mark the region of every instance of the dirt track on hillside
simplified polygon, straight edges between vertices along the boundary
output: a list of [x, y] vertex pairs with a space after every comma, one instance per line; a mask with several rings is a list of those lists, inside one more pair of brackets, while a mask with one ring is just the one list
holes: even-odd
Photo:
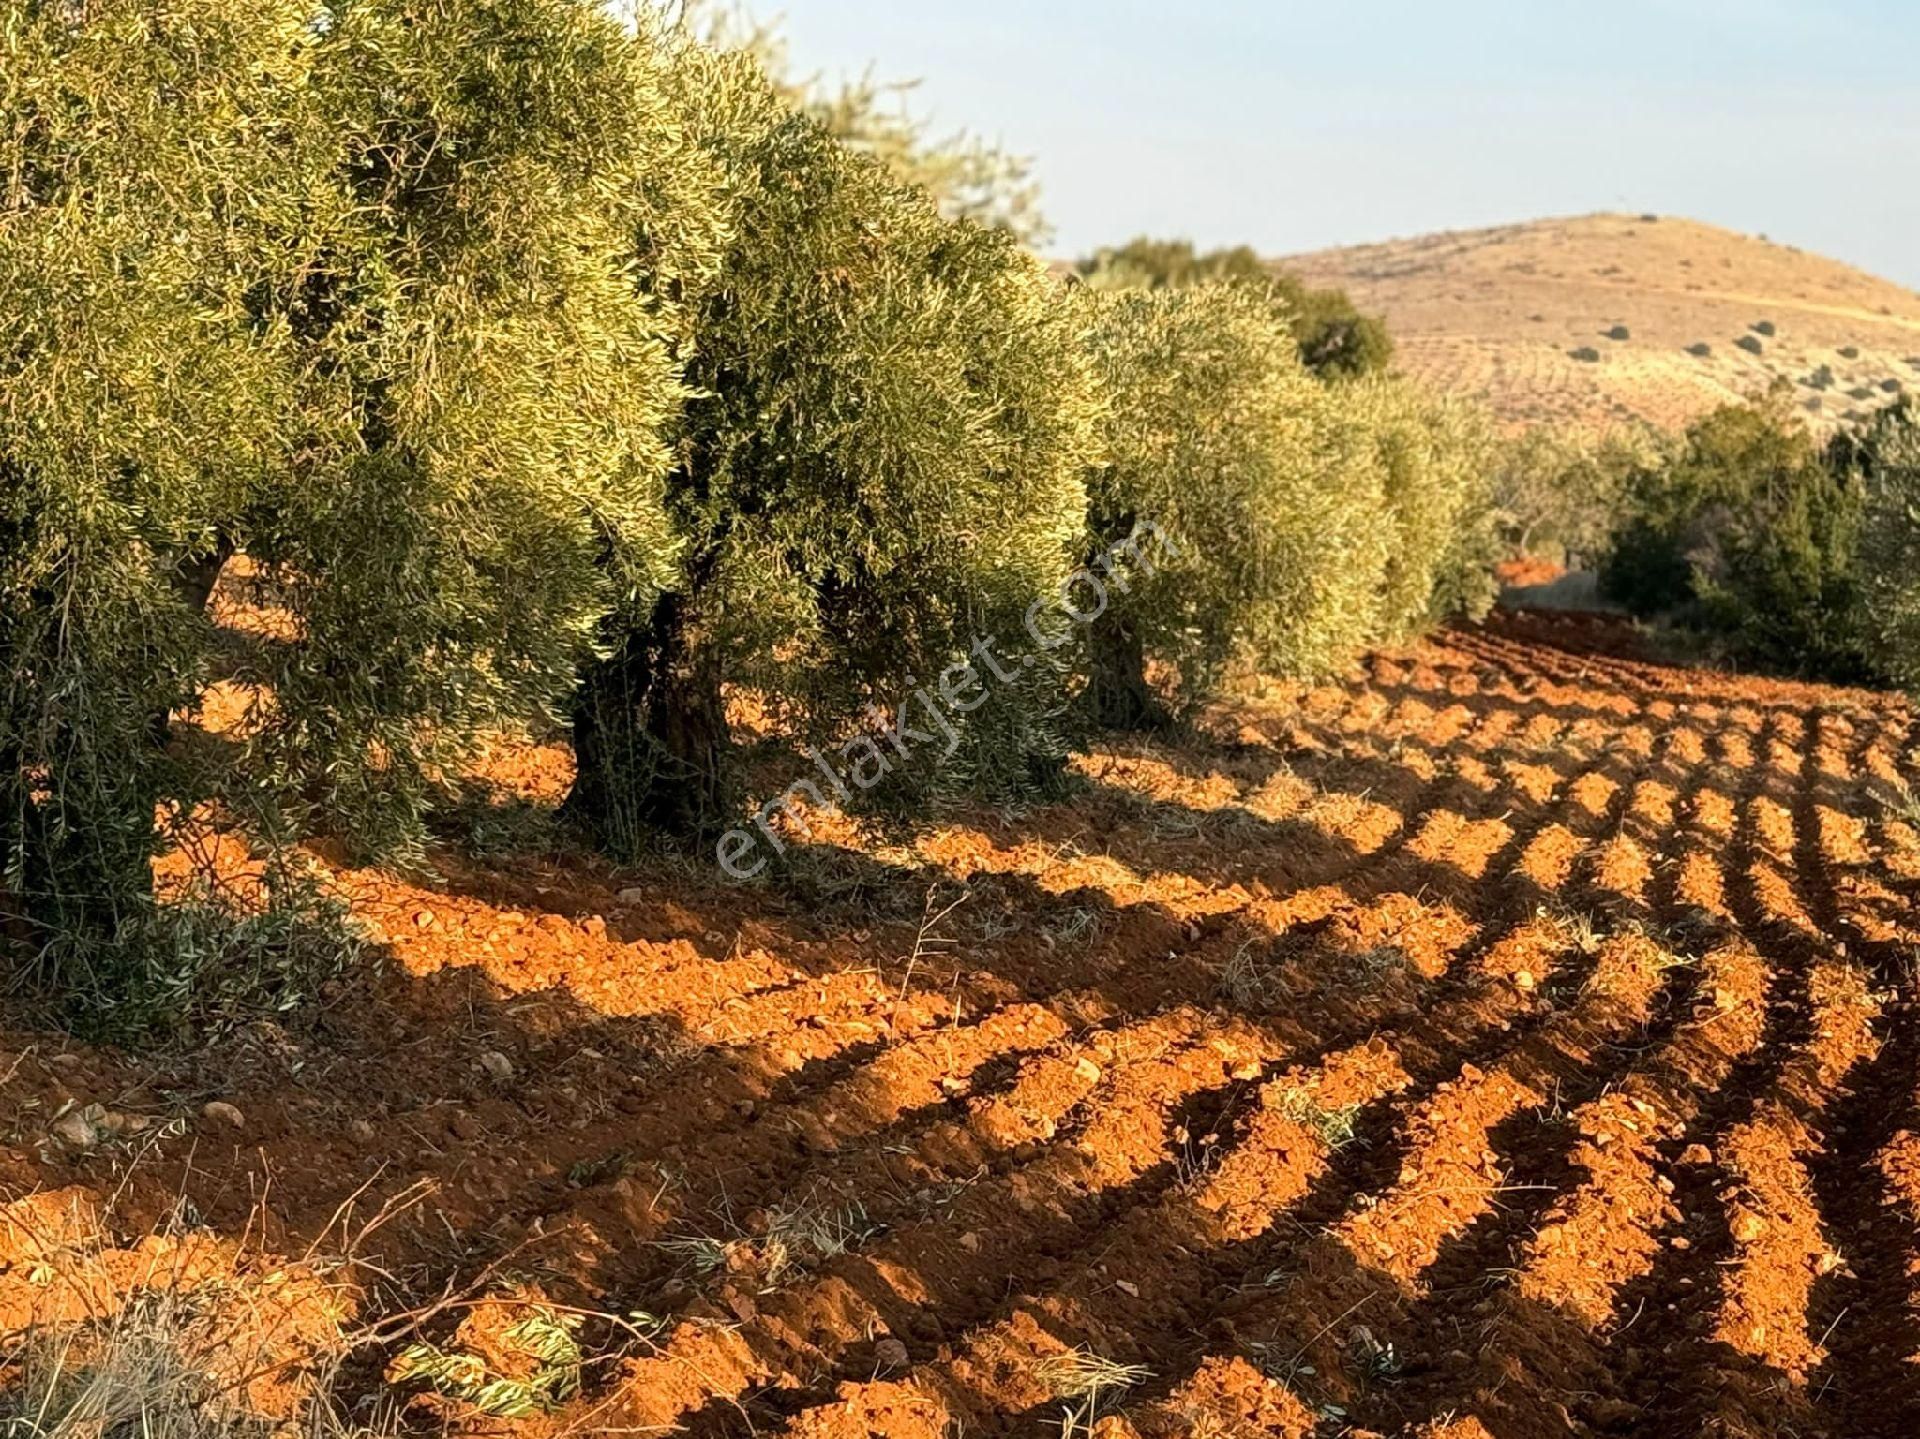
[[[801, 845], [807, 897], [729, 888], [699, 864], [619, 874], [553, 858], [449, 865], [444, 884], [339, 877], [387, 945], [389, 972], [341, 987], [313, 1028], [259, 1032], [217, 1056], [164, 1068], [15, 1032], [0, 1097], [12, 1119], [0, 1171], [12, 1195], [123, 1192], [113, 1221], [133, 1233], [182, 1193], [204, 1229], [296, 1255], [406, 1194], [414, 1197], [365, 1243], [364, 1313], [452, 1293], [426, 1335], [498, 1363], [501, 1321], [537, 1302], [638, 1319], [583, 1323], [584, 1388], [554, 1414], [509, 1423], [443, 1407], [472, 1431], [927, 1436], [1057, 1433], [1067, 1412], [1117, 1436], [1376, 1433], [1502, 1439], [1571, 1434], [1888, 1437], [1920, 1431], [1920, 1037], [1912, 1012], [1920, 833], [1884, 800], [1915, 775], [1911, 713], [1892, 698], [1665, 667], [1633, 658], [1629, 634], [1592, 619], [1512, 616], [1373, 661], [1349, 684], [1273, 690], [1212, 717], [1206, 739], [1095, 754], [1083, 797], [1026, 814], [973, 814], [890, 846], [825, 822]], [[179, 1134], [75, 1155], [45, 1137], [64, 1101], [97, 1102]], [[502, 755], [495, 772], [535, 795], [564, 780], [553, 754]], [[19, 1255], [0, 1271], [0, 1317], [33, 1300]], [[203, 1115], [207, 1099], [233, 1104], [244, 1127]]]

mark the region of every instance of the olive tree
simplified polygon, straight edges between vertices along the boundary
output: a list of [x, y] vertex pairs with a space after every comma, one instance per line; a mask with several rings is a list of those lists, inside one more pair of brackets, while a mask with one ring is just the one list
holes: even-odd
[[[706, 163], [681, 139], [659, 37], [621, 27], [588, 0], [52, 0], [11, 7], [0, 33], [0, 463], [0, 827], [7, 907], [16, 935], [38, 950], [106, 957], [137, 981], [140, 933], [155, 935], [151, 858], [172, 825], [211, 798], [272, 846], [323, 825], [388, 855], [415, 847], [434, 778], [476, 730], [561, 706], [602, 617], [617, 604], [648, 604], [675, 571], [679, 540], [665, 509], [666, 432], [684, 394], [677, 372], [681, 280], [717, 266], [720, 222]], [[240, 553], [251, 560], [270, 622], [221, 635], [207, 613], [223, 565]], [[252, 696], [252, 712], [216, 745], [183, 726], [216, 676]]]
[[0, 396], [0, 823], [6, 909], [15, 938], [40, 954], [107, 937], [147, 913], [157, 816], [174, 817], [204, 791], [204, 780], [172, 742], [170, 716], [194, 703], [215, 654], [205, 603], [233, 536], [297, 432], [295, 347], [285, 321], [262, 312], [258, 289], [298, 232], [317, 149], [305, 99], [316, 51], [311, 11], [296, 0], [95, 0], [84, 7], [35, 0], [9, 6], [0, 28]]
[[1086, 314], [1089, 351], [1105, 394], [1104, 461], [1090, 475], [1087, 564], [1106, 575], [1107, 605], [1090, 627], [1086, 700], [1093, 720], [1106, 729], [1164, 726], [1173, 714], [1148, 682], [1148, 660], [1161, 664], [1181, 705], [1205, 699], [1257, 616], [1293, 587], [1313, 558], [1300, 524], [1299, 506], [1311, 503], [1320, 444], [1314, 422], [1325, 410], [1284, 321], [1264, 299], [1245, 287], [1207, 284], [1185, 289], [1082, 289], [1077, 300]]
[[1498, 517], [1494, 505], [1495, 437], [1486, 415], [1467, 400], [1430, 393], [1403, 379], [1373, 377], [1356, 382], [1342, 393], [1345, 407], [1367, 436], [1378, 468], [1382, 502], [1391, 537], [1381, 578], [1377, 639], [1399, 641], [1452, 614], [1485, 615], [1496, 594], [1491, 570], [1499, 557]]
[[[561, 708], [602, 616], [616, 603], [648, 604], [672, 574], [679, 543], [663, 506], [668, 427], [683, 397], [671, 344], [678, 322], [672, 288], [717, 248], [715, 203], [701, 189], [706, 173], [675, 127], [659, 36], [624, 29], [587, 0], [332, 0], [315, 75], [341, 200], [311, 220], [310, 258], [278, 299], [304, 360], [304, 411], [338, 417], [333, 431], [293, 456], [248, 547], [269, 570], [268, 594], [293, 613], [297, 639], [262, 656], [262, 772], [298, 786], [307, 809], [375, 853], [406, 855], [414, 846], [435, 776], [479, 728]], [[645, 271], [635, 263], [635, 235], [649, 241]]]
[[[717, 166], [732, 207], [720, 269], [693, 301], [685, 376], [690, 388], [668, 489], [684, 547], [675, 584], [655, 601], [627, 604], [605, 636], [603, 659], [586, 670], [573, 719], [579, 774], [568, 806], [609, 849], [630, 850], [652, 832], [709, 832], [734, 812], [736, 791], [724, 685], [756, 692], [771, 720], [793, 735], [844, 742], [869, 706], [890, 707], [965, 655], [973, 639], [1011, 623], [1065, 575], [1082, 522], [1094, 407], [1069, 315], [1046, 271], [1006, 233], [942, 217], [932, 200], [782, 101], [745, 56], [692, 53], [679, 68], [686, 130]], [[974, 732], [1027, 715], [1039, 723], [1022, 741], [953, 756], [985, 783], [1045, 736], [1039, 694], [1024, 678], [968, 720]]]
[[1394, 355], [1391, 337], [1382, 318], [1361, 312], [1345, 292], [1336, 288], [1315, 288], [1261, 259], [1251, 247], [1239, 246], [1198, 253], [1191, 241], [1138, 238], [1120, 246], [1104, 248], [1078, 262], [1076, 269], [1092, 285], [1102, 288], [1179, 288], [1202, 284], [1237, 284], [1269, 296], [1283, 315], [1308, 369], [1323, 379], [1338, 380], [1386, 371]]
[[1910, 402], [1904, 401], [1879, 415], [1864, 434], [1848, 446], [1836, 445], [1834, 458], [1858, 472], [1864, 485], [1865, 512], [1858, 530], [1857, 572], [1860, 580], [1862, 645], [1875, 670], [1908, 690], [1920, 692], [1920, 423]]

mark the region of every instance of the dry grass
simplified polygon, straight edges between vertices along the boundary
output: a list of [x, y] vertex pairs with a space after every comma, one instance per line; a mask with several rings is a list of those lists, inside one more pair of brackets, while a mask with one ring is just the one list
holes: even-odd
[[270, 1435], [322, 1439], [370, 1439], [399, 1432], [397, 1396], [380, 1396], [356, 1415], [341, 1400], [338, 1380], [349, 1356], [381, 1335], [350, 1323], [357, 1303], [344, 1257], [314, 1254], [287, 1264], [190, 1226], [180, 1211], [130, 1248], [115, 1245], [107, 1216], [78, 1201], [42, 1195], [8, 1206], [5, 1226], [13, 1267], [35, 1296], [32, 1318], [6, 1347], [0, 1395], [0, 1435], [20, 1439], [241, 1439]]

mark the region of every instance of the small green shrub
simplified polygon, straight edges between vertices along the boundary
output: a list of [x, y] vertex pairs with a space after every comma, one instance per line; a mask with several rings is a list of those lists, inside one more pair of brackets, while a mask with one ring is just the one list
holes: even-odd
[[1697, 342], [1686, 347], [1686, 352], [1697, 358], [1709, 358], [1713, 352], [1711, 344], [1704, 342]]
[[1760, 320], [1752, 326], [1753, 333], [1770, 338], [1776, 335], [1776, 327], [1774, 323], [1768, 320]]
[[185, 893], [128, 912], [115, 932], [102, 936], [86, 930], [54, 936], [43, 957], [64, 1015], [76, 1032], [95, 1039], [140, 1045], [206, 1041], [264, 1015], [284, 1016], [312, 1004], [325, 983], [349, 969], [362, 955], [366, 939], [343, 903], [299, 876], [280, 876], [258, 895], [243, 896], [194, 878]]
[[1568, 351], [1569, 357], [1580, 363], [1598, 363], [1601, 358], [1600, 352], [1592, 346], [1581, 346]]
[[1734, 341], [1736, 347], [1753, 355], [1758, 356], [1764, 353], [1764, 343], [1754, 335], [1743, 335]]
[[1604, 332], [1605, 337], [1613, 341], [1622, 342], [1629, 340], [1631, 336], [1630, 328], [1623, 324], [1616, 324]]

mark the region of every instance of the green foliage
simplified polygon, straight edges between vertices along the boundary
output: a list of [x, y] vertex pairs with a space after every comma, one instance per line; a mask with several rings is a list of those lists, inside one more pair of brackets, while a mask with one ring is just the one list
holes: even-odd
[[26, 948], [66, 956], [148, 922], [156, 805], [175, 817], [208, 791], [212, 778], [169, 745], [169, 715], [192, 705], [215, 655], [203, 601], [233, 532], [281, 461], [293, 425], [296, 360], [288, 326], [259, 312], [256, 288], [300, 230], [314, 136], [305, 99], [314, 52], [310, 11], [296, 0], [101, 1], [82, 10], [58, 3], [10, 5], [0, 26], [0, 415], [0, 842], [4, 847], [5, 908]]
[[1491, 568], [1500, 555], [1492, 478], [1495, 442], [1486, 416], [1466, 401], [1429, 394], [1407, 381], [1375, 378], [1345, 389], [1342, 397], [1370, 438], [1379, 469], [1382, 498], [1390, 532], [1380, 589], [1377, 638], [1400, 641], [1453, 614], [1484, 616], [1496, 598]]
[[301, 874], [275, 869], [261, 893], [226, 891], [202, 876], [194, 876], [185, 891], [132, 912], [118, 925], [108, 945], [66, 932], [53, 938], [44, 962], [57, 975], [63, 1011], [77, 1032], [93, 1039], [150, 1046], [159, 1043], [199, 1043], [231, 1031], [264, 1014], [285, 1015], [312, 1004], [328, 981], [345, 972], [365, 951], [364, 937], [342, 903]]
[[[1097, 719], [1108, 727], [1136, 727], [1166, 718], [1145, 686], [1144, 659], [1169, 666], [1182, 705], [1207, 698], [1255, 611], [1298, 564], [1295, 471], [1312, 463], [1311, 419], [1319, 400], [1288, 332], [1265, 301], [1244, 287], [1208, 283], [1191, 289], [1080, 289], [1096, 371], [1106, 396], [1104, 463], [1090, 480], [1088, 564], [1109, 571], [1107, 611], [1094, 624], [1090, 697]], [[1112, 564], [1112, 547], [1132, 541], [1133, 553]]]
[[[719, 275], [695, 303], [687, 404], [669, 498], [687, 544], [677, 593], [650, 610], [627, 610], [574, 716], [582, 767], [572, 807], [612, 849], [632, 849], [651, 827], [695, 833], [731, 816], [722, 683], [757, 690], [773, 720], [794, 735], [838, 742], [872, 705], [893, 706], [965, 655], [974, 636], [1019, 634], [1026, 608], [1065, 576], [1084, 520], [1083, 475], [1093, 446], [1093, 392], [1059, 288], [1008, 233], [942, 217], [929, 197], [843, 145], [816, 119], [791, 111], [744, 56], [692, 56], [682, 79], [686, 130], [718, 165], [733, 220]], [[1023, 715], [1023, 733], [972, 745], [943, 773], [991, 788], [1028, 783], [1034, 747], [1060, 752], [1042, 666], [1033, 667], [1031, 696], [1006, 686], [971, 722], [974, 735]], [[911, 782], [936, 783], [922, 766]]]
[[[578, 661], [611, 603], [649, 601], [672, 575], [678, 542], [664, 508], [665, 430], [683, 396], [667, 341], [677, 320], [659, 297], [674, 265], [701, 249], [702, 217], [679, 177], [700, 174], [694, 156], [674, 143], [663, 72], [648, 47], [581, 0], [338, 0], [331, 12], [317, 78], [342, 192], [337, 212], [316, 216], [315, 259], [282, 296], [314, 385], [307, 409], [348, 417], [333, 447], [308, 445], [287, 468], [247, 549], [269, 568], [269, 595], [293, 615], [299, 640], [263, 655], [258, 679], [274, 698], [259, 747], [266, 772], [299, 781], [308, 804], [375, 854], [415, 853], [436, 774], [481, 727], [555, 709], [571, 691]], [[656, 257], [651, 293], [637, 284], [630, 257], [638, 234]], [[665, 203], [681, 211], [662, 234]]]
[[[9, 675], [0, 705], [0, 835], [12, 932], [75, 993], [101, 995], [110, 971], [127, 1006], [174, 1007], [195, 921], [155, 910], [150, 858], [174, 827], [216, 800], [272, 847], [325, 823], [377, 853], [408, 855], [439, 771], [483, 725], [549, 710], [569, 693], [579, 658], [611, 604], [651, 597], [673, 573], [678, 541], [664, 507], [665, 429], [683, 395], [670, 347], [682, 322], [664, 285], [719, 246], [700, 164], [669, 123], [662, 51], [583, 0], [106, 0], [13, 7], [0, 27], [0, 286], [0, 647]], [[209, 622], [208, 599], [229, 556], [248, 554], [275, 619], [268, 636], [223, 635]], [[217, 677], [254, 696], [248, 724], [219, 744], [174, 731]], [[649, 287], [634, 274], [635, 238], [650, 246]], [[262, 931], [229, 927], [273, 953]]]
[[1867, 652], [1879, 671], [1907, 689], [1920, 691], [1920, 419], [1909, 402], [1903, 402], [1883, 412], [1861, 436], [1836, 447], [1836, 459], [1859, 474], [1866, 499], [1860, 531], [1858, 569], [1863, 615], [1861, 627]]
[[1575, 429], [1536, 425], [1499, 442], [1493, 463], [1495, 504], [1499, 513], [1503, 542], [1509, 554], [1544, 558], [1578, 569], [1598, 562], [1607, 554], [1627, 508], [1629, 479], [1640, 469], [1658, 463], [1662, 439], [1651, 431], [1614, 431], [1596, 440]]
[[816, 120], [852, 150], [881, 161], [902, 183], [926, 189], [945, 216], [1008, 231], [1029, 248], [1044, 244], [1052, 232], [1040, 208], [1040, 192], [1030, 159], [965, 130], [940, 134], [911, 109], [910, 99], [919, 82], [880, 81], [870, 70], [834, 85], [817, 76], [800, 78], [792, 73], [785, 40], [777, 25], [696, 1], [689, 6], [688, 26], [716, 49], [741, 51], [751, 56], [786, 103]]
[[1264, 263], [1250, 247], [1242, 246], [1198, 253], [1190, 241], [1140, 238], [1082, 259], [1076, 267], [1089, 284], [1101, 288], [1177, 289], [1207, 283], [1242, 284], [1270, 296], [1281, 308], [1305, 364], [1322, 378], [1349, 377], [1384, 371], [1392, 360], [1392, 342], [1382, 319], [1359, 312], [1345, 293], [1337, 289], [1314, 289]]
[[504, 1330], [500, 1347], [529, 1371], [523, 1375], [503, 1375], [494, 1371], [483, 1356], [462, 1350], [448, 1350], [424, 1341], [409, 1345], [394, 1362], [395, 1379], [418, 1382], [491, 1418], [520, 1419], [552, 1411], [579, 1394], [584, 1357], [574, 1331], [581, 1325], [580, 1316], [558, 1314], [543, 1305], [532, 1305], [527, 1316]]
[[1843, 678], [1860, 678], [1866, 667], [1858, 643], [1855, 556], [1862, 506], [1862, 488], [1846, 473], [1829, 466], [1816, 443], [1786, 411], [1783, 394], [1744, 405], [1724, 407], [1695, 422], [1670, 460], [1635, 471], [1628, 483], [1630, 518], [1619, 534], [1602, 575], [1606, 590], [1639, 614], [1674, 613], [1722, 637], [1735, 656], [1767, 667]]

